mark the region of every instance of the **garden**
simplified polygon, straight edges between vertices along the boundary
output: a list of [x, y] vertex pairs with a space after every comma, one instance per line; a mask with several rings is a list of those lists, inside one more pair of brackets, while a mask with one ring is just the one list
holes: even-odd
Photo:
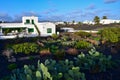
[[20, 38], [9, 40], [0, 40], [0, 80], [120, 80], [119, 74], [120, 72], [120, 32], [120, 28], [105, 28], [96, 33], [89, 33], [81, 31], [73, 33], [62, 33], [59, 35], [54, 34], [50, 37], [45, 37], [25, 38]]

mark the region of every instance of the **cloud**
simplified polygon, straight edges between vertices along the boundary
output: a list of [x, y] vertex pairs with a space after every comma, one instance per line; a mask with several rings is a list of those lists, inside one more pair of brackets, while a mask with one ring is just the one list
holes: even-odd
[[114, 3], [120, 1], [118, 0], [104, 0], [105, 3], [109, 4], [110, 3]]
[[91, 4], [85, 9], [90, 10], [92, 10], [96, 8], [97, 7], [93, 4]]
[[[112, 13], [112, 10], [106, 9], [95, 9], [91, 10], [81, 9], [83, 10], [79, 9], [73, 10], [69, 12], [63, 13], [59, 13], [57, 9], [51, 8], [52, 9], [48, 9], [44, 11], [40, 12], [29, 11], [27, 12], [22, 12], [19, 14], [18, 14], [11, 16], [5, 13], [0, 13], [0, 20], [9, 21], [13, 21], [11, 20], [16, 21], [20, 21], [18, 22], [22, 21], [22, 17], [25, 16], [37, 16], [39, 19], [39, 21], [73, 21], [73, 20], [77, 21], [92, 20], [94, 20], [92, 19], [96, 16], [102, 17], [103, 16], [107, 16], [109, 18], [113, 19], [117, 19], [119, 18], [120, 20], [120, 16], [115, 16], [115, 13]], [[119, 10], [120, 9], [116, 10], [119, 11]], [[118, 15], [117, 12], [116, 15]]]
[[6, 13], [0, 13], [0, 21], [12, 21], [13, 19], [11, 16]]
[[19, 14], [15, 15], [14, 16], [14, 21], [21, 21], [23, 16], [34, 16], [41, 17], [41, 15], [35, 12], [31, 11], [29, 12], [23, 12]]
[[48, 14], [56, 13], [58, 10], [54, 8], [50, 8], [52, 9], [48, 9], [42, 12], [41, 13], [41, 14], [45, 14], [50, 15]]

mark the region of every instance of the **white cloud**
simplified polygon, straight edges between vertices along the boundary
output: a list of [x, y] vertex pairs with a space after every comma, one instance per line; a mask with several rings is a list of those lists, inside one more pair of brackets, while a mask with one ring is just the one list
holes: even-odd
[[104, 0], [104, 2], [108, 4], [109, 3], [114, 3], [120, 0]]
[[96, 8], [97, 7], [93, 4], [91, 4], [85, 9], [90, 10], [92, 10]]
[[0, 21], [12, 21], [13, 19], [11, 16], [6, 13], [0, 13]]

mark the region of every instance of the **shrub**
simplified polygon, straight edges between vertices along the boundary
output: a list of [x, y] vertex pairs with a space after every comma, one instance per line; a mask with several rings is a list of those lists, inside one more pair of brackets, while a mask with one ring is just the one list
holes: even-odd
[[63, 59], [65, 55], [65, 50], [61, 49], [63, 50], [57, 50], [55, 54], [54, 52], [55, 57], [58, 59]]
[[51, 45], [50, 47], [50, 51], [53, 55], [54, 54], [59, 50], [59, 47], [55, 45]]
[[95, 50], [97, 49], [94, 48], [90, 50], [88, 54], [85, 55], [84, 53], [79, 54], [77, 58], [76, 59], [76, 65], [80, 67], [81, 68], [83, 69], [81, 70], [87, 70], [91, 72], [89, 73], [94, 73], [105, 72], [109, 69], [111, 69], [115, 67], [116, 66], [116, 62], [112, 60], [112, 56], [109, 55], [109, 56], [104, 55], [101, 53]]
[[25, 42], [27, 43], [22, 43], [13, 45], [12, 48], [16, 54], [19, 53], [23, 53], [27, 54], [32, 53], [37, 53], [39, 50], [38, 46], [39, 47], [37, 44], [33, 43], [29, 43]]
[[32, 60], [35, 58], [32, 56], [30, 56], [29, 59]]
[[99, 31], [99, 35], [100, 34], [102, 39], [105, 40], [109, 41], [110, 42], [114, 43], [119, 41], [120, 34], [119, 30], [120, 28], [104, 28], [104, 29]]
[[9, 71], [10, 70], [12, 70], [17, 68], [17, 65], [14, 63], [10, 64], [8, 66]]
[[69, 46], [73, 47], [75, 45], [76, 41], [65, 41], [60, 43], [64, 46], [68, 46], [71, 47]]
[[67, 51], [68, 54], [73, 55], [77, 55], [78, 54], [78, 50], [74, 48], [69, 48]]
[[80, 32], [75, 32], [76, 35], [77, 33], [77, 35], [82, 37], [83, 38], [90, 37], [91, 35], [91, 34], [87, 32], [79, 31]]
[[75, 48], [79, 49], [83, 49], [88, 48], [92, 45], [88, 42], [84, 41], [80, 41], [75, 44]]
[[60, 37], [56, 34], [52, 34], [52, 38], [54, 39], [58, 39], [56, 38]]

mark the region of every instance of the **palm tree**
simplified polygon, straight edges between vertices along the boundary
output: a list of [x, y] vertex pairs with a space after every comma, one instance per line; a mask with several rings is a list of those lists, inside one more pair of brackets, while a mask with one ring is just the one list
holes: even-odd
[[73, 25], [75, 22], [75, 20], [73, 20], [72, 23]]
[[107, 16], [103, 16], [102, 20], [103, 19], [107, 19]]
[[94, 20], [95, 24], [99, 24], [100, 20], [101, 19], [97, 16], [95, 16]]

